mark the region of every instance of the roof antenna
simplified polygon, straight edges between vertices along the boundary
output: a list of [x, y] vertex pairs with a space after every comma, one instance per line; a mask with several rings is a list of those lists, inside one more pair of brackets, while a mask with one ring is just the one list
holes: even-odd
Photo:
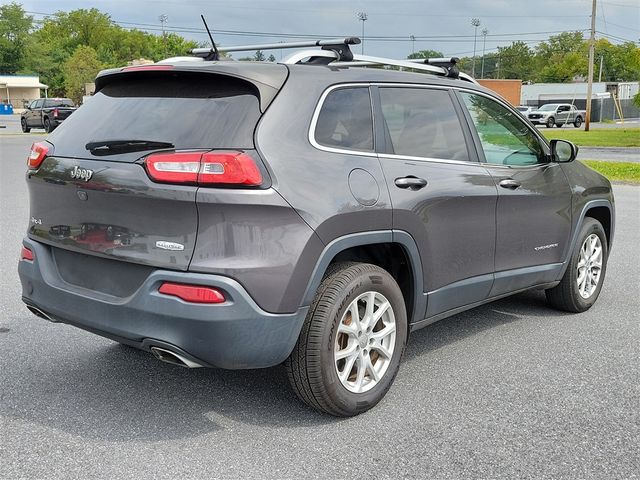
[[201, 18], [212, 44], [212, 50], [209, 55], [207, 55], [204, 59], [207, 61], [215, 61], [219, 60], [219, 54], [218, 49], [213, 39], [213, 38], [206, 21], [204, 15], [201, 14]]

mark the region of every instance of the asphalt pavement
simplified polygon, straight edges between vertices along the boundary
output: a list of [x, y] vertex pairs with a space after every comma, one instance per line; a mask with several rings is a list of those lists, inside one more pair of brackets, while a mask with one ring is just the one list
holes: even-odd
[[37, 135], [0, 135], [0, 478], [17, 478], [392, 478], [451, 479], [474, 478], [571, 478], [614, 479], [640, 478], [640, 298], [639, 294], [640, 187], [615, 185], [617, 213], [616, 236], [602, 293], [594, 308], [583, 314], [565, 314], [546, 307], [543, 292], [529, 292], [466, 312], [413, 333], [396, 382], [384, 400], [373, 410], [354, 418], [340, 420], [318, 414], [302, 405], [291, 392], [282, 367], [254, 371], [188, 370], [158, 362], [151, 356], [66, 325], [51, 324], [30, 314], [19, 300], [21, 292], [16, 271], [20, 242], [27, 226], [28, 199], [24, 178], [27, 151]]

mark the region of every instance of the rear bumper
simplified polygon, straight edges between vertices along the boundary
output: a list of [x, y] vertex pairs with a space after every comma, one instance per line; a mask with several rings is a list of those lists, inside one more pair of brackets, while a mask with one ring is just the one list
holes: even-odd
[[[301, 308], [294, 314], [271, 314], [261, 309], [237, 281], [224, 276], [164, 270], [154, 270], [133, 294], [126, 298], [116, 297], [68, 284], [60, 278], [49, 247], [26, 238], [22, 242], [35, 253], [35, 261], [20, 261], [18, 270], [22, 286], [22, 296], [25, 303], [42, 311], [52, 320], [70, 324], [103, 336], [147, 350], [154, 346], [171, 349], [202, 365], [233, 369], [270, 367], [284, 361], [293, 349], [303, 323], [308, 307]], [[158, 288], [163, 281], [168, 281], [211, 286], [224, 291], [227, 302], [215, 305], [201, 305], [187, 303], [177, 298], [158, 293]]]

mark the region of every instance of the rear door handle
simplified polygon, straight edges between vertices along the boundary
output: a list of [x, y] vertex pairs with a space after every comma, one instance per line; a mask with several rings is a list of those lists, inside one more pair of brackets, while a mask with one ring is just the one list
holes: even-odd
[[499, 182], [499, 186], [505, 188], [509, 189], [514, 190], [521, 186], [520, 182], [517, 181], [510, 178], [508, 178]]
[[395, 178], [395, 184], [397, 187], [405, 189], [418, 190], [426, 186], [428, 182], [422, 178], [418, 178], [414, 176], [409, 176], [405, 177]]

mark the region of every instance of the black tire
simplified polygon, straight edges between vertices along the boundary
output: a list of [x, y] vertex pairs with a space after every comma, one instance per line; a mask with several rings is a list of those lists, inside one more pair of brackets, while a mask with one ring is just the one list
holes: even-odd
[[31, 129], [27, 126], [27, 123], [25, 118], [22, 118], [21, 120], [21, 124], [22, 132], [25, 133], [29, 133]]
[[[298, 397], [309, 406], [321, 412], [340, 417], [354, 416], [368, 410], [377, 404], [385, 395], [394, 381], [407, 340], [407, 317], [403, 295], [397, 283], [389, 273], [378, 266], [362, 263], [347, 262], [336, 264], [330, 268], [320, 286], [306, 318], [296, 346], [285, 364], [289, 379], [293, 389]], [[343, 385], [338, 376], [334, 354], [339, 325], [350, 304], [363, 293], [372, 291], [384, 295], [392, 308], [395, 318], [396, 332], [393, 352], [387, 368], [378, 381], [370, 390], [359, 393], [352, 392]]]
[[555, 124], [555, 118], [550, 116], [546, 123], [546, 127], [549, 128], [553, 128], [553, 127]]
[[582, 124], [582, 117], [577, 116], [573, 124], [575, 128], [580, 128]]
[[53, 131], [50, 120], [47, 118], [45, 118], [44, 121], [44, 128], [45, 132], [50, 133]]
[[[576, 244], [566, 271], [560, 283], [555, 287], [545, 291], [548, 304], [557, 309], [569, 312], [577, 313], [586, 311], [596, 302], [602, 287], [605, 278], [608, 255], [608, 248], [606, 235], [602, 226], [598, 221], [587, 216], [584, 221]], [[580, 250], [587, 237], [594, 233], [599, 237], [602, 247], [602, 266], [597, 286], [591, 295], [586, 299], [581, 296], [578, 289], [577, 280], [578, 273], [577, 269], [580, 258]]]

